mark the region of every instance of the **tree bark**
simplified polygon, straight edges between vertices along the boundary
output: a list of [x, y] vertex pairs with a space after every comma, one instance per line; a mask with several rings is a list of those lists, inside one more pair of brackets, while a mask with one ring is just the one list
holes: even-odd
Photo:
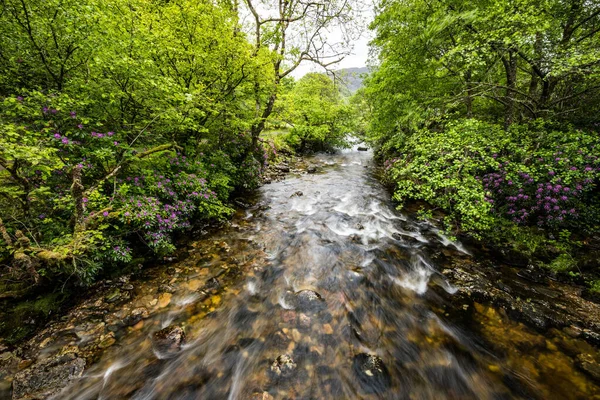
[[465, 76], [466, 86], [467, 88], [465, 100], [466, 112], [467, 118], [471, 118], [472, 116], [473, 91], [472, 82], [472, 72], [470, 69], [466, 71]]
[[517, 73], [517, 66], [516, 49], [511, 47], [508, 51], [508, 57], [501, 58], [505, 68], [506, 77], [505, 102], [505, 107], [504, 126], [506, 130], [514, 123], [515, 109], [515, 96]]

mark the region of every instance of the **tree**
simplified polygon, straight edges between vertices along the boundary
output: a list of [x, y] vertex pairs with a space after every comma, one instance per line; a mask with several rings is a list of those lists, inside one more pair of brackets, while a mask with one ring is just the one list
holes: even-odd
[[254, 87], [273, 76], [263, 65], [270, 53], [253, 54], [254, 48], [241, 31], [237, 13], [227, 2], [176, 0], [166, 2], [146, 0], [58, 1], [7, 0], [0, 3], [0, 255], [3, 264], [18, 268], [1, 268], [0, 279], [13, 271], [21, 278], [59, 280], [73, 275], [89, 283], [101, 268], [126, 264], [135, 250], [147, 246], [160, 255], [173, 250], [172, 234], [188, 228], [194, 220], [223, 218], [232, 210], [225, 204], [234, 188], [251, 188], [257, 184], [262, 166], [250, 153], [251, 139], [246, 133], [253, 122]]
[[381, 1], [373, 27], [377, 33], [374, 43], [379, 52], [380, 61], [379, 70], [371, 80], [373, 99], [379, 103], [375, 124], [382, 124], [377, 130], [399, 129], [398, 122], [405, 128], [434, 123], [443, 115], [455, 113], [471, 117], [481, 114], [484, 118], [502, 120], [506, 129], [514, 123], [545, 117], [589, 123], [589, 114], [598, 107], [597, 93], [600, 88], [600, 46], [599, 42], [600, 6], [593, 2], [576, 0], [567, 2], [556, 0], [477, 1], [447, 0], [432, 2], [419, 0], [399, 1]]
[[[353, 2], [349, 0], [316, 1], [308, 0], [274, 0], [262, 2], [254, 0], [244, 0], [252, 19], [252, 30], [254, 37], [254, 56], [269, 54], [270, 80], [262, 85], [257, 81], [254, 88], [255, 102], [255, 118], [251, 128], [251, 135], [255, 144], [273, 110], [278, 93], [278, 89], [282, 79], [289, 75], [304, 61], [316, 63], [326, 69], [342, 60], [351, 50], [352, 27], [359, 18]], [[331, 43], [327, 36], [327, 29], [338, 28], [344, 33], [339, 41]]]
[[338, 146], [344, 146], [346, 142], [346, 137], [352, 128], [351, 108], [344, 103], [339, 89], [327, 74], [309, 73], [299, 80], [289, 94], [285, 95], [282, 99], [283, 106], [282, 119], [292, 125], [288, 140], [302, 152], [309, 150], [314, 151], [327, 149]]

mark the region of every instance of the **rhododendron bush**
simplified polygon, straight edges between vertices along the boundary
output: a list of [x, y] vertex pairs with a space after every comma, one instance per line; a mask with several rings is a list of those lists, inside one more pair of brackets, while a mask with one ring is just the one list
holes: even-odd
[[549, 125], [514, 126], [507, 131], [498, 125], [472, 120], [449, 123], [445, 130], [437, 132], [426, 130], [417, 132], [406, 140], [404, 145], [384, 162], [385, 176], [395, 187], [394, 197], [401, 202], [408, 200], [424, 200], [449, 212], [446, 218], [447, 228], [451, 231], [462, 229], [478, 237], [494, 231], [507, 221], [523, 227], [542, 228], [557, 237], [562, 230], [583, 234], [597, 232], [600, 226], [600, 196], [598, 190], [600, 175], [600, 139], [597, 134], [574, 129], [559, 130]]
[[5, 1], [0, 7], [0, 207], [0, 257], [8, 267], [0, 269], [0, 275], [25, 284], [59, 281], [76, 277], [72, 281], [92, 282], [100, 270], [120, 269], [134, 258], [153, 254], [161, 256], [173, 252], [176, 235], [197, 223], [223, 219], [233, 212], [227, 203], [232, 191], [256, 188], [267, 161], [262, 145], [251, 139], [250, 128], [254, 120], [255, 94], [271, 76], [263, 67], [269, 63], [269, 52], [251, 53], [252, 46], [239, 30], [236, 10], [223, 3], [180, 0], [175, 2], [71, 0], [52, 1]]

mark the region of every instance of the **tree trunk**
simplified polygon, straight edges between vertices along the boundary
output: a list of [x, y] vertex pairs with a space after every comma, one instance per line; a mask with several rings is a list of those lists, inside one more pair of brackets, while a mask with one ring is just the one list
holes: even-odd
[[7, 246], [11, 246], [13, 245], [12, 240], [10, 236], [7, 231], [2, 219], [0, 217], [0, 232], [1, 236], [6, 243]]
[[514, 123], [515, 109], [515, 96], [517, 72], [517, 66], [516, 49], [511, 47], [508, 51], [508, 59], [504, 56], [502, 60], [505, 68], [506, 76], [505, 109], [504, 126], [506, 130]]
[[472, 76], [472, 72], [470, 69], [466, 71], [465, 76], [466, 86], [467, 88], [465, 100], [466, 112], [467, 118], [471, 118], [472, 116], [473, 91], [472, 82], [471, 83]]
[[85, 208], [83, 197], [84, 191], [84, 187], [82, 183], [82, 174], [80, 166], [74, 166], [72, 173], [72, 180], [71, 193], [73, 198], [75, 202], [74, 223], [74, 231], [77, 232], [80, 230], [83, 225], [83, 217]]

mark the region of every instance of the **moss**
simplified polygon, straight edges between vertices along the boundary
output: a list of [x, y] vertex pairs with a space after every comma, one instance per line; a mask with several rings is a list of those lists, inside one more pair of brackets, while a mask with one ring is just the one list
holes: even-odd
[[53, 251], [47, 250], [42, 250], [36, 254], [37, 257], [46, 262], [51, 263], [57, 263], [65, 260], [68, 257], [64, 254]]
[[46, 323], [51, 315], [57, 313], [64, 305], [69, 298], [69, 293], [64, 292], [62, 293], [58, 292], [41, 296], [33, 300], [23, 301], [17, 304], [11, 310], [9, 306], [3, 305], [4, 313], [0, 317], [0, 337], [5, 338], [6, 342], [10, 344], [16, 343], [26, 338], [35, 332], [42, 324]]

